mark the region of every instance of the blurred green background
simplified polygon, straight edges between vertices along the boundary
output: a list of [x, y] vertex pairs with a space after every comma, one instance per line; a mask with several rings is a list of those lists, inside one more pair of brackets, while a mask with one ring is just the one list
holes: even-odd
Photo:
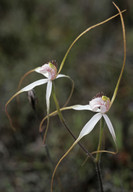
[[[0, 105], [1, 109], [0, 114], [1, 119], [0, 134], [0, 192], [46, 192], [50, 191], [50, 183], [51, 177], [54, 167], [59, 159], [74, 141], [61, 124], [57, 116], [51, 118], [49, 131], [47, 137], [47, 150], [43, 145], [41, 136], [38, 130], [39, 124], [44, 115], [46, 115], [45, 94], [45, 85], [35, 89], [37, 100], [36, 112], [33, 111], [31, 106], [28, 101], [26, 92], [20, 96], [20, 102], [18, 105], [15, 99], [7, 107], [17, 131], [12, 131], [4, 111], [4, 106], [7, 101], [17, 90], [18, 83], [22, 75], [28, 71], [45, 63], [51, 60], [56, 60], [59, 66], [67, 49], [74, 39], [85, 29], [117, 13], [116, 9], [112, 4], [112, 0], [31, 0], [0, 0], [0, 96], [1, 100]], [[123, 60], [123, 46], [121, 25], [119, 16], [111, 21], [90, 31], [80, 39], [72, 49], [66, 61], [61, 73], [71, 76], [75, 83], [74, 93], [70, 101], [69, 105], [76, 104], [88, 104], [89, 100], [100, 91], [103, 91], [108, 97], [112, 96], [120, 71]], [[126, 9], [128, 10], [123, 14], [126, 28], [127, 44], [127, 57], [126, 66], [117, 97], [109, 113], [109, 116], [114, 126], [116, 132], [119, 151], [117, 155], [102, 154], [101, 165], [105, 192], [131, 192], [133, 189], [133, 120], [133, 47], [133, 4], [132, 0], [121, 1], [115, 1], [121, 10]], [[54, 185], [54, 191], [68, 192], [93, 192], [98, 191], [98, 183], [94, 166], [89, 159], [84, 166], [81, 166], [85, 159], [85, 155], [77, 145], [66, 159], [62, 163], [57, 172]], [[85, 111], [67, 111], [63, 113], [67, 123], [77, 137], [81, 129], [88, 120], [92, 117], [93, 113]], [[55, 82], [57, 96], [61, 107], [65, 102], [71, 89], [71, 84], [66, 78]], [[99, 129], [98, 125], [91, 134], [82, 139], [82, 142], [90, 152], [96, 150], [98, 142]], [[113, 151], [115, 148], [110, 134], [106, 126], [104, 132], [104, 148]], [[25, 79], [23, 86], [43, 77], [34, 73]], [[51, 96], [51, 111], [55, 110], [55, 105]]]

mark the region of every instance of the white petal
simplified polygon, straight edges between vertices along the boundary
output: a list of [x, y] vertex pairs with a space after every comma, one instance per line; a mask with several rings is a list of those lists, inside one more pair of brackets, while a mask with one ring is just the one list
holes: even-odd
[[35, 70], [36, 72], [41, 74], [47, 78], [48, 78], [48, 75], [49, 77], [47, 70], [45, 73], [41, 71], [42, 69], [42, 67], [37, 67]]
[[48, 79], [42, 79], [38, 80], [28, 85], [19, 91], [22, 92], [29, 91], [33, 89], [35, 87], [40, 85], [45, 84], [48, 82]]
[[52, 81], [49, 80], [47, 84], [46, 95], [46, 100], [47, 110], [47, 114], [49, 114], [50, 100], [50, 98], [52, 90]]
[[40, 71], [41, 67], [38, 67], [34, 70], [38, 73], [40, 73]]
[[71, 78], [69, 76], [62, 74], [58, 74], [56, 77], [56, 79], [64, 77], [69, 78]]
[[78, 138], [80, 139], [84, 136], [90, 133], [93, 129], [99, 120], [101, 119], [102, 115], [101, 113], [98, 113], [94, 115], [86, 124], [81, 131]]
[[78, 110], [88, 110], [92, 111], [92, 110], [89, 104], [87, 105], [75, 105], [71, 106], [71, 109]]
[[112, 136], [115, 143], [116, 143], [116, 137], [114, 129], [112, 124], [109, 118], [106, 114], [103, 114], [103, 116], [107, 125], [110, 132]]

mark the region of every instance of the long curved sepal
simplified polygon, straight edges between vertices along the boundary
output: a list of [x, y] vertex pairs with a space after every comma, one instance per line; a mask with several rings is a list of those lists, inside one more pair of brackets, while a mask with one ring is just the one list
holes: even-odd
[[58, 75], [60, 73], [63, 67], [67, 57], [70, 51], [76, 42], [85, 34], [92, 29], [94, 29], [94, 28], [103, 24], [111, 20], [119, 15], [121, 14], [119, 13], [122, 13], [126, 11], [127, 10], [124, 10], [111, 17], [107, 19], [92, 26], [88, 28], [79, 35], [72, 43], [69, 47], [61, 63], [60, 67], [58, 71]]
[[72, 96], [74, 89], [74, 82], [70, 76], [61, 74], [58, 74], [56, 78], [57, 79], [62, 77], [67, 78], [71, 81], [72, 85], [71, 91], [69, 95], [67, 100], [63, 106], [63, 107], [67, 106], [67, 105], [69, 102]]
[[13, 125], [12, 120], [7, 110], [7, 107], [10, 102], [17, 96], [21, 93], [26, 92], [31, 90], [35, 87], [43, 84], [45, 84], [49, 81], [46, 79], [41, 79], [39, 80], [38, 80], [30, 84], [23, 88], [12, 96], [5, 105], [5, 111], [8, 118], [11, 126], [13, 129], [14, 131], [15, 129], [15, 127]]
[[123, 17], [121, 12], [118, 6], [113, 2], [114, 6], [116, 7], [119, 12], [121, 20], [123, 35], [123, 39], [124, 53], [123, 63], [119, 77], [114, 91], [111, 101], [110, 107], [111, 107], [116, 97], [120, 83], [123, 73], [125, 67], [126, 59], [126, 38], [125, 27]]

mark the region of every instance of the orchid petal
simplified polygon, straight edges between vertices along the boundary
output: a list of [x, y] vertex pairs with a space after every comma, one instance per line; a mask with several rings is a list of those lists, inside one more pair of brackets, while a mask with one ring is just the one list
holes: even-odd
[[42, 79], [38, 80], [28, 85], [19, 91], [19, 93], [32, 90], [34, 87], [45, 84], [48, 82], [48, 79]]
[[48, 78], [48, 79], [53, 80], [56, 78], [57, 73], [57, 69], [53, 63], [52, 62], [48, 62], [50, 63], [44, 64], [42, 66], [35, 69], [36, 72], [41, 74]]
[[102, 118], [102, 114], [100, 113], [98, 113], [94, 115], [86, 124], [81, 131], [78, 138], [80, 139], [91, 132], [99, 120]]
[[71, 78], [69, 76], [62, 74], [58, 74], [56, 77], [56, 79], [64, 77], [69, 78]]
[[112, 124], [109, 118], [106, 114], [103, 114], [103, 116], [107, 125], [110, 132], [112, 136], [115, 143], [116, 145], [116, 137], [114, 129]]
[[41, 72], [42, 67], [37, 67], [35, 70], [35, 72], [39, 73], [46, 77], [47, 79], [48, 77], [48, 72], [43, 73], [45, 72]]
[[47, 84], [46, 95], [46, 100], [47, 110], [47, 114], [49, 114], [50, 100], [50, 98], [52, 90], [52, 81], [49, 80]]
[[89, 104], [87, 105], [75, 105], [71, 106], [71, 109], [78, 110], [88, 110], [92, 111], [92, 110]]
[[9, 114], [8, 115], [7, 107], [10, 102], [17, 96], [21, 93], [24, 92], [32, 90], [34, 87], [44, 84], [48, 82], [48, 79], [41, 79], [39, 80], [34, 82], [28, 85], [20, 90], [11, 97], [8, 101], [5, 106], [5, 110], [9, 120], [11, 126], [15, 131], [15, 129], [12, 123], [12, 120]]

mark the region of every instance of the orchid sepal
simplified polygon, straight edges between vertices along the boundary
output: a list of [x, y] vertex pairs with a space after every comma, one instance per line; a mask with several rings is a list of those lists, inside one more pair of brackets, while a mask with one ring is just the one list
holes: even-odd
[[58, 71], [58, 75], [60, 73], [63, 67], [67, 57], [70, 51], [77, 41], [85, 34], [92, 29], [94, 29], [94, 28], [103, 24], [111, 20], [119, 15], [121, 14], [119, 13], [122, 13], [126, 11], [127, 10], [124, 10], [111, 17], [107, 19], [92, 26], [91, 26], [84, 31], [80, 34], [79, 34], [77, 38], [76, 36], [76, 38], [69, 47], [64, 57], [63, 58], [62, 63], [61, 61], [60, 67]]
[[123, 36], [123, 40], [124, 54], [123, 63], [119, 77], [114, 91], [111, 101], [110, 107], [110, 109], [116, 97], [120, 83], [120, 81], [121, 81], [125, 66], [126, 60], [126, 37], [125, 26], [123, 17], [121, 12], [118, 6], [113, 2], [114, 5], [118, 11], [119, 12], [122, 26]]
[[14, 126], [13, 126], [11, 118], [9, 114], [8, 115], [7, 107], [10, 102], [17, 96], [21, 93], [26, 92], [27, 92], [40, 85], [46, 84], [48, 81], [47, 79], [41, 79], [39, 80], [38, 80], [26, 86], [13, 95], [7, 102], [5, 105], [5, 111], [9, 120], [11, 127], [15, 130]]
[[46, 100], [47, 110], [47, 114], [49, 114], [50, 102], [50, 98], [52, 91], [52, 81], [48, 81], [47, 85], [46, 94]]
[[100, 113], [98, 113], [94, 115], [86, 124], [82, 129], [78, 137], [80, 139], [81, 139], [86, 135], [90, 133], [98, 122], [102, 117], [102, 114]]
[[111, 134], [115, 144], [116, 146], [116, 135], [112, 124], [109, 118], [106, 114], [103, 114], [103, 116], [107, 125], [108, 128]]

